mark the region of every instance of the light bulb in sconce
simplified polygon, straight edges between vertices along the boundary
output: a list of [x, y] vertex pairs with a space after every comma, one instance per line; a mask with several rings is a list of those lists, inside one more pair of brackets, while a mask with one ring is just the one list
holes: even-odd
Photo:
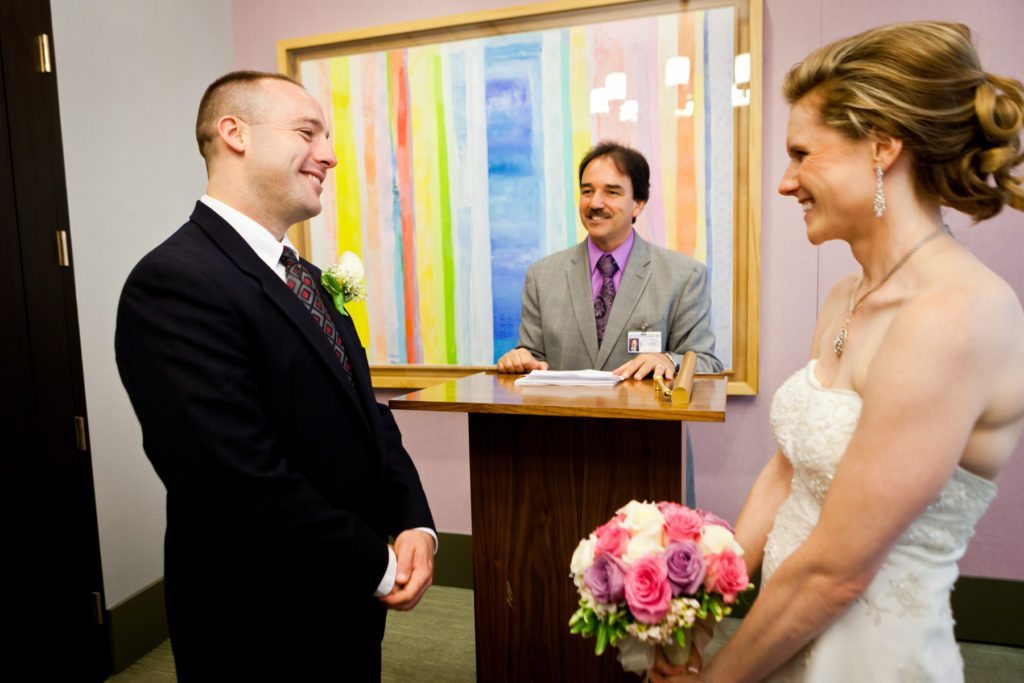
[[692, 117], [694, 113], [694, 102], [692, 96], [688, 96], [683, 108], [677, 108], [673, 114], [677, 117]]
[[627, 92], [627, 78], [625, 72], [614, 72], [606, 75], [604, 87], [607, 93], [607, 99], [610, 101], [625, 100]]
[[751, 90], [750, 87], [739, 87], [735, 84], [733, 84], [731, 94], [732, 107], [742, 107], [750, 105]]
[[624, 100], [620, 106], [619, 113], [619, 119], [623, 122], [636, 122], [638, 119], [638, 100]]
[[690, 80], [690, 59], [686, 56], [675, 56], [667, 60], [665, 68], [665, 85], [668, 87], [679, 85], [687, 85]]
[[738, 85], [742, 85], [750, 82], [751, 66], [750, 57], [750, 53], [741, 53], [735, 57], [734, 64], [734, 82]]
[[605, 88], [593, 88], [590, 92], [590, 114], [602, 114], [609, 113], [609, 99]]

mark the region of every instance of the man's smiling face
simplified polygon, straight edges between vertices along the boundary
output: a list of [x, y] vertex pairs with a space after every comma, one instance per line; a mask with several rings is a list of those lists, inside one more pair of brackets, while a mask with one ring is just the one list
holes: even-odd
[[633, 220], [642, 213], [645, 203], [635, 201], [630, 177], [620, 171], [611, 156], [602, 156], [592, 160], [583, 171], [580, 187], [579, 214], [592, 242], [603, 251], [612, 251], [627, 239], [632, 229]]
[[305, 90], [289, 82], [267, 79], [260, 84], [260, 98], [265, 98], [258, 122], [246, 123], [251, 141], [246, 150], [247, 179], [259, 198], [261, 213], [273, 218], [275, 223], [289, 226], [319, 214], [321, 210], [320, 197], [327, 171], [337, 164], [326, 121], [319, 103]]

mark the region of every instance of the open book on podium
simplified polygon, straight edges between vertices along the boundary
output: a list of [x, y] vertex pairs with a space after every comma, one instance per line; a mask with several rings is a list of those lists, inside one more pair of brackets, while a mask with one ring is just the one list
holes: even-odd
[[[568, 371], [534, 370], [528, 374], [515, 380], [514, 384], [518, 387], [545, 386], [561, 386], [607, 388], [616, 387], [623, 379], [609, 371], [588, 370]], [[658, 397], [677, 406], [688, 406], [692, 394], [696, 365], [696, 354], [691, 350], [684, 354], [679, 370], [668, 383], [658, 376], [654, 378], [655, 392]]]

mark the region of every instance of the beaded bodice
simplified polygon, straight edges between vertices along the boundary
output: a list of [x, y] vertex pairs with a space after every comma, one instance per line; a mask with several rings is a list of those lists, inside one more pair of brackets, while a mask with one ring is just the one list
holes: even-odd
[[[837, 466], [857, 425], [861, 409], [861, 397], [853, 391], [829, 389], [820, 384], [815, 374], [815, 360], [787, 380], [775, 394], [771, 407], [771, 423], [779, 446], [793, 467], [790, 495], [780, 508], [765, 548], [764, 577], [766, 581], [781, 562], [805, 540], [817, 522], [821, 507]], [[906, 530], [893, 549], [894, 553], [909, 552], [939, 564], [952, 564], [962, 556], [977, 521], [985, 511], [996, 492], [996, 486], [991, 482], [958, 467], [938, 496]]]

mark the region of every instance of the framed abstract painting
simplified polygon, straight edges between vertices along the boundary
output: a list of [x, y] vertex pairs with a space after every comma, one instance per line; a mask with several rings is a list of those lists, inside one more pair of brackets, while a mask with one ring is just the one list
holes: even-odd
[[705, 2], [571, 0], [279, 42], [279, 69], [300, 80], [325, 107], [339, 164], [325, 184], [322, 214], [293, 230], [292, 238], [305, 256], [321, 267], [335, 262], [344, 250], [358, 253], [366, 267], [367, 302], [348, 306], [367, 349], [377, 387], [418, 387], [483, 369], [516, 344], [525, 269], [539, 258], [581, 241], [586, 235], [578, 216], [578, 162], [594, 143], [610, 139], [639, 149], [651, 165], [651, 198], [635, 228], [649, 242], [692, 255], [708, 267], [717, 355], [726, 363], [730, 394], [756, 394], [760, 200], [761, 0]]

